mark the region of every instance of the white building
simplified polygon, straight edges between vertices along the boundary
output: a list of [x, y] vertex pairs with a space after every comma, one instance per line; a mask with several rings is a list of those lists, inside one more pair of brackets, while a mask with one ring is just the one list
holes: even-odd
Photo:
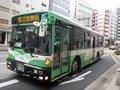
[[60, 14], [62, 14], [66, 16], [69, 16], [69, 0], [0, 0], [0, 44], [4, 44], [7, 45], [7, 40], [8, 42], [10, 38], [11, 28], [11, 17], [16, 14], [26, 12], [30, 12], [31, 10], [38, 11], [45, 10], [43, 11], [50, 10], [56, 12]]
[[109, 38], [113, 40], [116, 40], [116, 36], [117, 28], [117, 15], [113, 12], [111, 10], [110, 14], [110, 18], [109, 29]]
[[90, 27], [91, 27], [92, 22], [91, 24], [92, 16], [92, 5], [87, 2], [85, 1], [87, 0], [71, 0], [70, 5], [71, 6], [70, 9], [70, 16], [84, 23], [85, 26]]

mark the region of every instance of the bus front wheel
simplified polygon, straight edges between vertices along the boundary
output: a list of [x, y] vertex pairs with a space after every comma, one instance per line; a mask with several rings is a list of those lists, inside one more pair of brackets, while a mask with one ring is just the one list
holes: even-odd
[[79, 68], [79, 64], [77, 59], [76, 59], [73, 61], [71, 73], [74, 74], [76, 74]]

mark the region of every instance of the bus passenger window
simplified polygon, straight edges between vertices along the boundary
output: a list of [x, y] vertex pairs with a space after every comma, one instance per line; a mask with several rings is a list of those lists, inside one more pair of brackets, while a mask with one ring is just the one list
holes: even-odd
[[87, 32], [85, 34], [85, 48], [90, 48], [91, 46], [91, 39], [90, 34], [91, 33]]

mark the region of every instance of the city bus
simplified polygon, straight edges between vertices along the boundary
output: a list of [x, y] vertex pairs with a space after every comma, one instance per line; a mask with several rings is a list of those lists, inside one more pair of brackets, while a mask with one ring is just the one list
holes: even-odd
[[99, 60], [103, 54], [104, 50], [104, 36], [91, 29], [84, 26], [84, 25], [69, 18], [62, 16], [51, 11], [40, 11], [38, 12], [28, 12], [19, 14], [12, 17], [12, 30], [10, 44], [8, 50], [8, 56], [6, 61], [8, 69], [13, 71], [21, 75], [23, 75], [37, 79], [44, 82], [52, 82], [61, 78], [66, 75], [75, 74], [82, 68]]

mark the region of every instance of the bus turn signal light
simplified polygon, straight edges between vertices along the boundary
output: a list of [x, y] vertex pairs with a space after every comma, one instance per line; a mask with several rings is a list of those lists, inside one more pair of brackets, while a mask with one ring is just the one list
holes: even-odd
[[45, 59], [45, 64], [50, 64], [50, 59], [48, 58]]

